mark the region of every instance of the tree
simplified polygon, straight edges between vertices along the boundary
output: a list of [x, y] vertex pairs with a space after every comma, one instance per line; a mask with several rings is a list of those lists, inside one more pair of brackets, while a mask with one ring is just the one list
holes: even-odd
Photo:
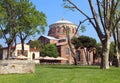
[[57, 47], [53, 44], [48, 44], [46, 45], [45, 45], [44, 49], [43, 47], [42, 56], [57, 57], [59, 56], [58, 50], [57, 52]]
[[89, 52], [92, 50], [94, 50], [92, 49], [96, 47], [96, 40], [90, 37], [86, 36], [80, 36], [77, 38], [73, 38], [73, 43], [76, 49], [80, 47], [84, 49], [84, 53], [86, 54], [86, 59], [88, 66], [89, 64], [89, 55], [90, 57]]
[[[75, 46], [77, 46], [77, 47], [87, 47], [87, 48], [96, 47], [96, 40], [93, 38], [92, 37], [88, 37], [88, 36], [80, 36], [76, 38], [73, 38], [73, 41], [74, 41], [73, 43]], [[78, 43], [78, 44], [77, 44]], [[78, 45], [78, 46], [77, 45]]]
[[[63, 25], [64, 32], [65, 32], [68, 44], [71, 54], [71, 56], [72, 56], [74, 61], [74, 65], [77, 65], [77, 61], [76, 54], [74, 48], [75, 48], [71, 41], [72, 41], [71, 37], [70, 36], [70, 30], [68, 26]], [[75, 35], [73, 36], [76, 36], [76, 32]]]
[[[83, 9], [79, 8], [76, 4], [75, 5], [73, 1], [69, 0], [64, 0], [66, 3], [65, 7], [71, 9], [75, 9], [79, 11], [80, 13], [81, 14], [85, 16], [86, 18], [91, 24], [96, 31], [99, 38], [102, 44], [102, 62], [100, 68], [105, 69], [109, 69], [109, 56], [110, 46], [110, 42], [112, 35], [114, 26], [115, 28], [119, 22], [120, 18], [120, 16], [119, 16], [115, 18], [114, 17], [116, 14], [117, 9], [119, 9], [119, 6], [120, 0], [97, 0], [93, 2], [95, 3], [94, 5], [92, 0], [88, 0], [89, 5], [91, 13], [92, 13], [92, 17], [90, 16], [88, 16], [88, 14], [81, 10]], [[95, 9], [95, 4], [97, 7], [97, 9]]]
[[18, 5], [16, 1], [17, 0], [1, 0], [0, 3], [0, 37], [4, 39], [8, 47], [7, 58], [8, 59], [11, 54], [11, 46], [14, 44], [16, 44], [16, 35], [18, 31], [17, 21], [16, 21], [18, 18], [18, 11], [17, 7], [18, 9]]
[[29, 43], [31, 48], [35, 48], [40, 51], [42, 51], [43, 46], [41, 42], [39, 41], [41, 40], [32, 40], [34, 41], [30, 41], [30, 43]]
[[120, 65], [120, 59], [119, 61], [120, 55], [120, 43], [119, 36], [119, 32], [118, 28], [115, 28], [113, 31], [114, 44], [114, 51], [116, 58], [117, 59], [115, 59], [117, 63], [116, 66], [117, 67], [119, 67]]
[[[114, 45], [115, 45], [114, 48], [115, 52], [114, 50], [115, 53], [117, 65], [118, 68], [120, 65], [120, 37], [119, 39], [120, 35], [120, 29], [119, 31], [120, 25], [120, 21], [119, 23], [120, 19], [119, 20], [115, 20], [117, 19], [113, 20], [115, 21], [115, 23], [118, 21], [118, 24], [117, 24], [113, 24], [117, 26], [116, 27], [112, 26], [115, 27], [113, 29], [113, 33]], [[120, 17], [119, 13], [120, 15], [120, 10], [118, 9], [117, 8], [116, 15], [115, 13], [114, 18], [116, 18]], [[120, 8], [120, 3], [118, 3], [118, 7]]]
[[44, 33], [45, 29], [45, 26], [47, 26], [46, 19], [46, 17], [44, 13], [42, 12], [38, 12], [40, 11], [36, 10], [35, 6], [28, 0], [20, 0], [19, 5], [19, 20], [18, 18], [19, 24], [18, 22], [19, 26], [19, 33], [18, 31], [17, 35], [20, 39], [22, 44], [22, 53], [24, 56], [24, 44], [25, 40], [31, 36], [35, 36], [37, 34]]
[[[81, 30], [84, 31], [85, 30], [84, 26], [81, 25], [84, 21], [87, 21], [85, 20], [82, 21], [81, 20], [78, 26], [77, 25], [76, 31], [72, 37], [71, 37], [70, 32], [70, 28], [67, 26], [63, 24], [63, 28], [66, 35], [67, 40], [68, 44], [71, 54], [71, 56], [72, 56], [74, 61], [74, 65], [77, 65], [77, 60], [76, 51], [75, 53], [76, 46], [75, 48], [76, 44], [75, 46], [71, 43], [73, 43], [73, 39], [71, 38], [77, 37], [78, 37], [78, 30], [80, 26], [81, 26]], [[78, 40], [77, 44], [81, 44]]]

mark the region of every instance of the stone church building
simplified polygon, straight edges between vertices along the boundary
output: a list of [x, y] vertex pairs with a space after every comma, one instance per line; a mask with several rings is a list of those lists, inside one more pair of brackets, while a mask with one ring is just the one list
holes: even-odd
[[[78, 32], [77, 34], [75, 34], [77, 30], [77, 28], [78, 26], [67, 20], [62, 19], [50, 25], [49, 28], [48, 34], [47, 36], [43, 35], [39, 37], [39, 39], [41, 42], [42, 43], [45, 45], [48, 44], [55, 44], [57, 46], [59, 54], [59, 56], [67, 59], [67, 61], [61, 61], [62, 64], [67, 64], [65, 63], [71, 64], [75, 63], [74, 62], [73, 58], [72, 58], [70, 49], [68, 44], [66, 35], [64, 27], [68, 27], [66, 28], [69, 29], [69, 34], [71, 39], [73, 36], [79, 37], [77, 36], [79, 36]], [[73, 48], [76, 54], [77, 60], [78, 63], [84, 65], [88, 63], [89, 61], [89, 64], [93, 64], [93, 54], [92, 50], [90, 53], [89, 51], [89, 58], [87, 61], [86, 56], [86, 51], [87, 50], [83, 49], [80, 48], [76, 50]]]

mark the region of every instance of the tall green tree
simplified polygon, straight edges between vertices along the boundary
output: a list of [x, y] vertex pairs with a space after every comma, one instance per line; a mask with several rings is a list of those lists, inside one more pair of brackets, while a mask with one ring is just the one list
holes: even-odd
[[92, 0], [88, 0], [88, 2], [92, 16], [90, 14], [90, 16], [85, 12], [76, 4], [75, 5], [74, 1], [70, 0], [64, 0], [65, 2], [65, 7], [71, 9], [75, 9], [79, 11], [80, 13], [81, 14], [85, 16], [86, 18], [91, 24], [96, 31], [99, 38], [102, 44], [102, 62], [100, 68], [105, 69], [109, 69], [109, 57], [110, 45], [110, 41], [112, 36], [113, 30], [113, 28], [115, 28], [119, 22], [120, 18], [120, 16], [119, 16], [115, 18], [113, 17], [116, 15], [116, 11], [120, 8], [119, 7], [120, 0], [98, 0], [94, 1]]
[[16, 21], [18, 18], [18, 11], [17, 7], [18, 9], [18, 5], [16, 1], [17, 0], [0, 0], [0, 37], [4, 39], [8, 47], [7, 58], [8, 59], [11, 53], [11, 46], [15, 43], [16, 39], [16, 35], [18, 31], [17, 21]]
[[20, 0], [19, 5], [19, 10], [18, 8], [19, 12], [19, 20], [18, 18], [19, 24], [19, 33], [18, 31], [17, 35], [20, 39], [22, 44], [22, 51], [23, 49], [22, 53], [24, 56], [24, 44], [25, 40], [31, 36], [33, 36], [33, 37], [37, 34], [44, 33], [45, 29], [45, 26], [47, 26], [46, 17], [46, 15], [42, 12], [38, 12], [40, 11], [36, 10], [35, 6], [28, 0]]
[[59, 53], [56, 46], [53, 44], [49, 44], [45, 45], [44, 49], [43, 47], [42, 56], [57, 57], [59, 56]]
[[79, 47], [88, 47], [86, 48], [96, 47], [96, 40], [94, 38], [86, 36], [80, 36], [76, 38], [73, 38], [73, 42], [74, 40], [73, 44], [74, 44], [76, 48]]

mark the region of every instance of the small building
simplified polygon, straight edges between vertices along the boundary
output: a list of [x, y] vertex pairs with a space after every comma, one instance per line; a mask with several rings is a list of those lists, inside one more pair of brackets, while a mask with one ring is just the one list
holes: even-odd
[[[20, 53], [22, 52], [22, 48], [21, 44], [17, 44], [16, 47], [16, 49], [13, 45], [11, 48], [11, 49], [15, 49], [12, 54], [10, 57], [12, 59], [23, 59], [32, 60], [36, 62], [34, 63], [39, 63], [39, 60], [36, 60], [36, 58], [39, 58], [40, 54], [40, 53], [37, 49], [33, 48], [30, 48], [30, 46], [26, 44], [24, 44], [24, 56]], [[7, 49], [9, 48], [5, 47], [3, 48], [1, 48], [0, 51], [0, 58], [1, 60], [5, 60], [7, 57]]]

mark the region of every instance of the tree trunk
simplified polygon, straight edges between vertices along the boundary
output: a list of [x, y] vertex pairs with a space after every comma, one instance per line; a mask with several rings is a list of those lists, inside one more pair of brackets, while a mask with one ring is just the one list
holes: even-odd
[[[74, 65], [78, 65], [77, 64], [76, 54], [72, 48], [72, 46], [70, 42], [68, 42], [69, 47], [71, 52], [71, 56], [73, 57], [74, 61]], [[70, 40], [69, 39], [69, 41], [70, 41]]]
[[116, 62], [115, 66], [118, 67], [120, 67], [120, 60], [119, 56], [120, 58], [120, 53], [118, 47], [119, 46], [115, 46], [115, 54], [116, 58], [115, 61], [116, 59], [115, 63]]
[[74, 65], [77, 65], [77, 59], [73, 57], [74, 59]]
[[10, 44], [8, 44], [7, 54], [7, 58], [6, 59], [8, 60], [10, 56], [11, 53], [9, 52], [11, 51]]
[[115, 45], [114, 49], [116, 58], [115, 56], [115, 61], [116, 59], [115, 63], [116, 61], [115, 65], [116, 67], [120, 67], [120, 42], [119, 38], [120, 32], [118, 26], [113, 33], [113, 36]]
[[21, 54], [24, 55], [24, 40], [22, 38], [21, 43], [22, 49]]
[[117, 67], [120, 67], [120, 55], [119, 57], [120, 53], [118, 53], [117, 58]]
[[109, 69], [109, 58], [110, 44], [110, 37], [108, 35], [105, 42], [104, 40], [102, 43], [102, 57], [101, 55], [102, 59], [101, 57], [102, 61], [101, 59], [101, 64], [100, 68], [103, 69]]
[[[63, 25], [64, 30], [66, 31], [66, 35], [68, 44], [71, 54], [72, 58], [73, 56], [74, 61], [74, 65], [78, 65], [77, 64], [76, 54], [74, 50], [75, 49], [74, 45], [72, 45], [70, 36], [69, 32], [69, 28], [68, 27]], [[74, 49], [73, 50], [73, 48], [74, 48]]]

